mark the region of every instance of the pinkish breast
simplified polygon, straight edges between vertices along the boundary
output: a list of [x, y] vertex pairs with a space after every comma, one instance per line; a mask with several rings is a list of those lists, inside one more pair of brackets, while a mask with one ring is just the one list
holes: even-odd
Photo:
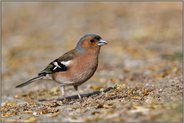
[[98, 65], [98, 58], [92, 56], [82, 56], [85, 58], [84, 59], [85, 60], [80, 60], [83, 59], [83, 58], [79, 58], [81, 57], [76, 58], [76, 64], [73, 64], [73, 66], [71, 66], [71, 72], [72, 76], [73, 76], [71, 81], [72, 81], [77, 85], [79, 85], [83, 83], [92, 77], [96, 70]]

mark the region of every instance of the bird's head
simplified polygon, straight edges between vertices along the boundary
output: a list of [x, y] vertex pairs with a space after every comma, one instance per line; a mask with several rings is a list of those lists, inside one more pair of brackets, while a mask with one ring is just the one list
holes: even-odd
[[91, 50], [100, 49], [100, 47], [108, 43], [99, 36], [100, 35], [94, 34], [87, 34], [83, 36], [79, 41], [76, 47], [77, 49], [82, 50]]

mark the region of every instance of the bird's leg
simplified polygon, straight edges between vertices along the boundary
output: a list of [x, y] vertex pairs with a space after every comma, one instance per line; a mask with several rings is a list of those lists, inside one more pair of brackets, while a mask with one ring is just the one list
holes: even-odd
[[63, 85], [61, 85], [61, 88], [62, 96], [64, 99], [65, 100], [66, 100], [65, 93], [65, 86]]
[[78, 90], [78, 86], [74, 86], [74, 88], [77, 92], [79, 99], [82, 99], [80, 94]]

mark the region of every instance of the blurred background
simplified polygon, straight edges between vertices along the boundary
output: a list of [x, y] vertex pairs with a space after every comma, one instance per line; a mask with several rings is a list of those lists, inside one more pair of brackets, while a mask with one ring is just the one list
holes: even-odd
[[[132, 69], [136, 70], [142, 67], [146, 64], [156, 64], [158, 59], [160, 65], [162, 61], [159, 61], [160, 56], [180, 52], [182, 51], [182, 4], [179, 2], [173, 2], [169, 3], [165, 2], [105, 2], [107, 3], [99, 2], [87, 2], [85, 3], [79, 2], [3, 2], [3, 6], [2, 19], [3, 23], [2, 28], [2, 46], [2, 54], [3, 52], [2, 67], [3, 93], [8, 94], [18, 90], [14, 89], [15, 85], [32, 77], [54, 59], [58, 57], [70, 49], [74, 48], [80, 37], [88, 33], [95, 33], [100, 35], [110, 43], [101, 49], [99, 71], [107, 77], [114, 78], [123, 78], [122, 69]], [[108, 73], [104, 73], [102, 69], [107, 69], [108, 66]], [[94, 76], [91, 81], [98, 81]], [[38, 84], [30, 87], [36, 88], [37, 88]], [[98, 72], [95, 77], [100, 76]]]
[[[2, 5], [2, 88], [3, 96], [11, 96], [17, 93], [24, 93], [58, 86], [56, 83], [48, 81], [40, 81], [20, 89], [15, 89], [16, 85], [29, 79], [46, 67], [48, 63], [60, 56], [67, 51], [74, 48], [79, 39], [84, 35], [88, 33], [94, 33], [100, 35], [104, 40], [108, 41], [108, 45], [102, 47], [100, 56], [98, 69], [94, 76], [86, 83], [79, 87], [81, 93], [85, 93], [114, 85], [116, 83], [127, 83], [133, 86], [142, 83], [145, 85], [151, 85], [158, 84], [159, 86], [164, 88], [169, 83], [175, 83], [168, 80], [176, 81], [182, 86], [181, 78], [182, 74], [182, 61], [182, 2], [3, 2]], [[167, 95], [167, 94], [177, 90], [179, 90], [171, 86], [170, 90], [162, 95], [166, 102], [165, 98], [172, 96], [172, 100], [182, 100], [182, 92], [174, 95]], [[68, 87], [67, 95], [71, 95], [74, 91], [72, 88]]]

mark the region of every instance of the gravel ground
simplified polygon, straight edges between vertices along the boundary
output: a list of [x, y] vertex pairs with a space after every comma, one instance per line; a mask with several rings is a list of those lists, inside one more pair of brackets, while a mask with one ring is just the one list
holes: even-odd
[[[3, 2], [2, 23], [3, 21], [2, 32], [2, 92], [1, 115], [1, 121], [6, 122], [48, 122], [67, 121], [72, 122], [76, 121], [87, 122], [101, 121], [106, 122], [139, 122], [143, 121], [182, 122], [183, 118], [183, 92], [182, 61], [183, 57], [182, 50], [182, 2], [124, 2], [118, 3], [108, 2], [104, 3], [60, 2]], [[51, 61], [74, 47], [79, 38], [87, 33], [95, 33], [101, 35], [104, 39], [108, 41], [108, 45], [104, 46], [101, 50], [98, 70], [90, 80], [79, 87], [80, 94], [86, 94], [93, 93], [92, 95], [85, 97], [81, 100], [74, 98], [77, 94], [72, 87], [66, 87], [67, 96], [71, 98], [63, 101], [60, 93], [59, 85], [49, 80], [42, 80], [20, 89], [15, 88], [16, 85], [34, 76], [45, 67]], [[112, 88], [105, 92], [102, 91], [112, 86]]]

